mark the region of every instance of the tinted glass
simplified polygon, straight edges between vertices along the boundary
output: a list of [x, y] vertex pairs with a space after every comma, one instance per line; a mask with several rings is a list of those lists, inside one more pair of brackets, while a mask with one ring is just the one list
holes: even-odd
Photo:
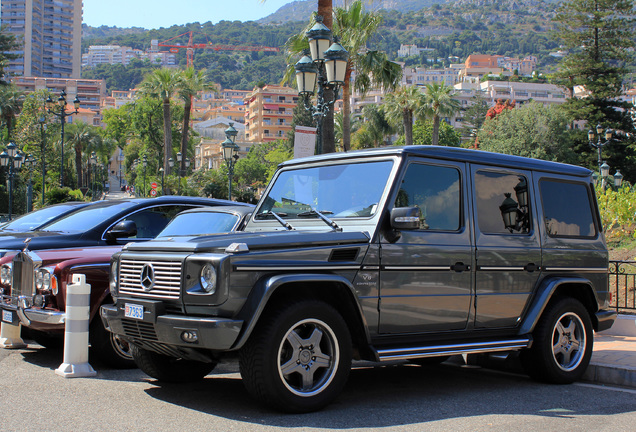
[[582, 184], [543, 180], [540, 183], [540, 190], [546, 229], [549, 235], [555, 237], [592, 237], [596, 236], [593, 212], [587, 186]]
[[[481, 232], [489, 234], [525, 234], [529, 233], [530, 224], [528, 183], [526, 178], [521, 175], [484, 171], [478, 171], [475, 175], [475, 184], [478, 225]], [[517, 224], [514, 228], [507, 228], [504, 222], [503, 208], [508, 205], [508, 211], [515, 211]], [[521, 195], [525, 191], [525, 206]]]
[[433, 230], [458, 230], [461, 224], [460, 191], [460, 172], [455, 168], [416, 164], [410, 164], [400, 186], [394, 207], [419, 207], [421, 211], [420, 229]]
[[227, 213], [203, 212], [195, 212], [193, 213], [187, 213], [179, 215], [170, 222], [159, 235], [159, 237], [182, 236], [194, 236], [228, 232], [232, 231], [239, 221], [239, 217], [235, 214]]
[[137, 229], [137, 235], [130, 238], [138, 238], [151, 239], [156, 237], [177, 214], [191, 207], [172, 205], [167, 205], [165, 206], [159, 206], [146, 209], [136, 212], [123, 219], [124, 220], [130, 220], [135, 222]]
[[77, 205], [66, 205], [65, 204], [48, 207], [28, 213], [5, 224], [0, 227], [1, 230], [20, 232], [29, 231], [41, 226], [62, 214], [76, 209], [80, 209], [83, 206]]
[[344, 218], [372, 216], [376, 211], [386, 185], [393, 164], [392, 160], [376, 162], [341, 164], [286, 171], [281, 173], [258, 211], [257, 217], [271, 211], [275, 212], [284, 218], [311, 217], [309, 213], [313, 208], [331, 217], [340, 217]]
[[74, 233], [88, 231], [103, 222], [115, 216], [119, 213], [135, 205], [135, 202], [127, 202], [116, 203], [112, 205], [106, 205], [92, 206], [80, 212], [72, 213], [41, 228], [46, 231], [53, 231]]

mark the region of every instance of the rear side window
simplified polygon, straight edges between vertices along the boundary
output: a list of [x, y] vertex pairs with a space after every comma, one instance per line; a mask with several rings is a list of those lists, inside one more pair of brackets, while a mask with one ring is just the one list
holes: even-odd
[[540, 190], [543, 207], [544, 221], [548, 235], [552, 237], [596, 237], [596, 227], [594, 222], [593, 209], [587, 185], [580, 183], [573, 183], [550, 180], [541, 180], [540, 185]]
[[[478, 225], [481, 232], [487, 234], [518, 234], [529, 235], [531, 226], [530, 201], [527, 178], [520, 174], [514, 174], [481, 170], [476, 173], [474, 178], [475, 184]], [[509, 213], [507, 224], [505, 213]]]

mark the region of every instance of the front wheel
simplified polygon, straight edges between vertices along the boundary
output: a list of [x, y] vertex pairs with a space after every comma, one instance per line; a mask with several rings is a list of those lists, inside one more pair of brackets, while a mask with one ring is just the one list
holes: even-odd
[[322, 408], [335, 399], [346, 383], [351, 365], [351, 337], [345, 321], [333, 307], [321, 301], [312, 300], [287, 303], [261, 319], [239, 356], [240, 370], [243, 381], [247, 389], [256, 399], [277, 410], [294, 413], [315, 411]]
[[520, 353], [523, 366], [531, 377], [538, 380], [551, 383], [564, 384], [571, 383], [581, 378], [587, 367], [591, 358], [593, 345], [593, 331], [589, 314], [583, 305], [577, 300], [570, 298], [564, 298], [548, 306], [541, 317], [533, 334], [534, 340], [532, 347]]
[[198, 361], [175, 358], [170, 357], [138, 347], [130, 343], [130, 351], [138, 367], [146, 374], [160, 381], [177, 383], [192, 382], [201, 380], [213, 370], [216, 366], [216, 362], [207, 363]]
[[99, 317], [95, 317], [89, 328], [90, 354], [94, 359], [111, 367], [119, 369], [127, 369], [136, 367], [134, 360], [130, 351], [130, 345], [106, 329]]

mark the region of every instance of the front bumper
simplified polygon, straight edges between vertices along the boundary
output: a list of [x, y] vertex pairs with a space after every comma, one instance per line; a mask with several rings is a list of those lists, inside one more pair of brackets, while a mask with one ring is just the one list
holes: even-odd
[[602, 310], [595, 313], [597, 323], [597, 327], [596, 331], [598, 332], [602, 331], [607, 330], [613, 325], [617, 317], [617, 312], [614, 310]]
[[[244, 323], [242, 320], [212, 317], [191, 317], [180, 315], [165, 314], [165, 308], [162, 302], [158, 301], [119, 298], [115, 305], [101, 305], [100, 314], [105, 327], [111, 332], [124, 339], [147, 345], [151, 344], [194, 349], [204, 349], [218, 351], [226, 351], [231, 349], [238, 338]], [[143, 307], [143, 319], [125, 317], [126, 304]], [[196, 341], [191, 337], [196, 334]]]
[[15, 325], [21, 324], [26, 327], [36, 326], [40, 328], [51, 326], [51, 329], [56, 328], [64, 327], [66, 315], [65, 312], [44, 309], [31, 306], [31, 299], [25, 296], [21, 296], [8, 303], [4, 302], [0, 304], [0, 309], [2, 309], [2, 321]]

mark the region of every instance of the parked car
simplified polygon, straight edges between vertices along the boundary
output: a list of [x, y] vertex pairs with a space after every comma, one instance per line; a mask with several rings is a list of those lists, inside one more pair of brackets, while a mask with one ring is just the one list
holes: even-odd
[[[112, 255], [122, 249], [122, 245], [112, 246], [100, 246], [32, 251], [10, 252], [0, 260], [0, 285], [2, 321], [22, 326], [27, 331], [28, 337], [45, 346], [60, 346], [62, 342], [66, 304], [66, 289], [74, 274], [84, 274], [91, 288], [89, 336], [92, 356], [113, 367], [130, 367], [134, 365], [126, 343], [122, 343], [116, 336], [106, 331], [100, 319], [95, 319], [100, 305], [112, 303], [108, 287], [109, 263]], [[184, 236], [194, 237], [232, 231], [242, 229], [246, 218], [254, 208], [250, 205], [234, 205], [230, 206], [202, 207], [185, 211], [177, 215], [158, 236], [165, 242], [171, 242], [174, 238]]]
[[187, 209], [204, 206], [227, 205], [242, 205], [232, 201], [207, 198], [175, 196], [164, 196], [157, 198], [146, 198], [99, 201], [29, 232], [0, 232], [0, 256], [11, 250], [22, 250], [27, 242], [29, 250], [91, 246], [120, 245], [133, 241], [148, 240], [155, 237], [177, 213]]
[[[610, 328], [616, 313], [609, 307], [608, 254], [589, 170], [575, 166], [466, 149], [428, 146], [410, 146], [335, 153], [281, 163], [243, 232], [185, 241], [137, 243], [112, 256], [111, 294], [116, 304], [101, 306], [102, 319], [109, 330], [131, 344], [131, 353], [143, 372], [161, 381], [201, 380], [225, 356], [238, 356], [241, 376], [249, 394], [266, 405], [288, 412], [310, 412], [331, 403], [345, 385], [353, 357], [379, 362], [401, 360], [416, 362], [458, 354], [518, 351], [530, 376], [553, 383], [570, 383], [583, 375], [592, 354], [593, 332]], [[167, 269], [160, 278], [153, 268]]]
[[0, 224], [0, 232], [23, 232], [35, 230], [45, 225], [70, 213], [78, 210], [92, 204], [92, 202], [73, 201], [51, 205], [28, 213], [10, 221]]

